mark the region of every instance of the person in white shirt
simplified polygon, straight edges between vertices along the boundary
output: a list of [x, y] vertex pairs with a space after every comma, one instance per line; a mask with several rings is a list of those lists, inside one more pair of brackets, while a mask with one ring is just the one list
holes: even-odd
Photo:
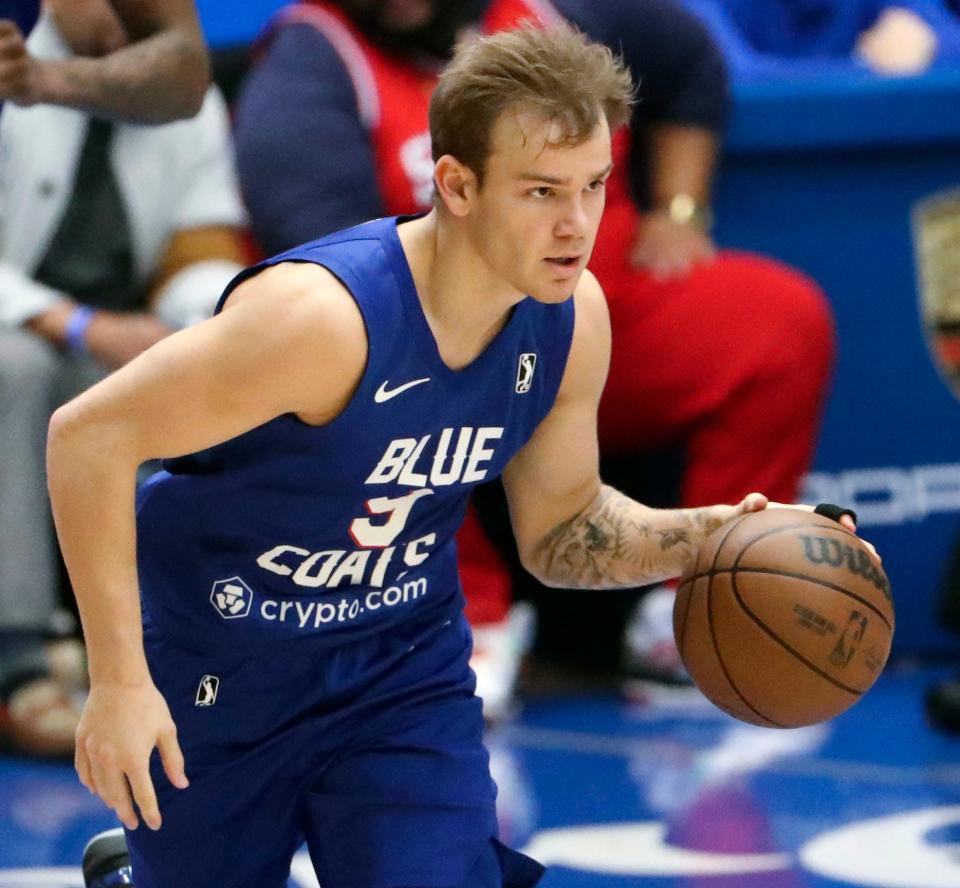
[[[34, 754], [71, 755], [78, 708], [52, 676], [44, 645], [58, 601], [59, 568], [47, 503], [43, 462], [47, 421], [55, 408], [168, 334], [210, 314], [223, 287], [244, 264], [244, 213], [234, 174], [227, 112], [221, 95], [211, 86], [196, 117], [159, 126], [109, 121], [78, 110], [46, 103], [25, 107], [7, 104], [0, 119], [0, 417], [0, 509], [6, 517], [0, 524], [0, 744]], [[43, 16], [27, 42], [31, 55], [42, 60], [104, 55], [127, 38], [119, 19], [106, 0], [86, 0], [84, 16], [77, 16], [70, 0], [47, 0]]]

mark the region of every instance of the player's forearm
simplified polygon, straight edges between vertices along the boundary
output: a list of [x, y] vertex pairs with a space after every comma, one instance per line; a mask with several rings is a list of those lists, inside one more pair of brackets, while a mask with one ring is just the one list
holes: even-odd
[[704, 128], [669, 124], [662, 124], [654, 127], [651, 138], [650, 177], [650, 191], [654, 209], [666, 209], [677, 194], [687, 194], [705, 207], [709, 202], [717, 152], [718, 140], [716, 133]]
[[59, 539], [79, 607], [86, 643], [91, 681], [134, 685], [149, 680], [143, 649], [135, 548], [134, 496], [136, 466], [111, 441], [110, 434], [87, 424], [61, 409], [51, 421], [47, 453], [48, 484]]
[[199, 109], [210, 81], [209, 59], [202, 42], [179, 30], [171, 29], [147, 38], [101, 58], [77, 58], [38, 61], [33, 101], [63, 105], [141, 123], [160, 123], [193, 116]]
[[694, 509], [659, 510], [646, 507], [605, 484], [592, 503], [571, 518], [559, 524], [543, 538], [535, 548], [529, 567], [541, 581], [550, 586], [576, 588], [628, 588], [661, 581], [681, 574], [693, 562], [697, 546], [706, 535], [738, 514], [737, 507], [720, 505]]

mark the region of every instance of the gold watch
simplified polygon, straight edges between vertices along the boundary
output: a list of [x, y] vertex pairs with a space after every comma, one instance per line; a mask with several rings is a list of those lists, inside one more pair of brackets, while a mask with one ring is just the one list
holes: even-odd
[[713, 214], [709, 207], [700, 203], [691, 195], [683, 191], [674, 195], [665, 206], [666, 214], [671, 221], [680, 225], [692, 225], [704, 231], [709, 231], [713, 224]]

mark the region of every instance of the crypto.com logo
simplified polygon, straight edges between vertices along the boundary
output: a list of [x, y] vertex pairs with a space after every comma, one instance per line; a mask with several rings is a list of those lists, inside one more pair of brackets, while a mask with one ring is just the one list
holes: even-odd
[[216, 581], [213, 585], [210, 597], [211, 603], [223, 619], [227, 620], [247, 617], [250, 611], [253, 599], [253, 592], [241, 578], [235, 576], [230, 578]]

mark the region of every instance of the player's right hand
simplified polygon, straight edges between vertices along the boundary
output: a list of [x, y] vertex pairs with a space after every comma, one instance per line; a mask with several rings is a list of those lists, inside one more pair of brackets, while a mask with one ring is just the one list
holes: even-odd
[[8, 99], [22, 105], [34, 104], [34, 81], [38, 62], [28, 52], [23, 34], [13, 21], [0, 18], [0, 100]]
[[164, 771], [172, 784], [182, 790], [189, 785], [184, 768], [184, 759], [176, 737], [176, 729], [165, 700], [152, 683], [134, 684], [99, 682], [93, 684], [78, 727], [76, 738], [75, 766], [81, 782], [114, 810], [122, 823], [129, 829], [136, 829], [139, 824], [136, 808], [147, 826], [155, 830], [160, 828], [162, 822], [155, 791], [149, 771], [150, 757], [155, 746], [159, 751]]

